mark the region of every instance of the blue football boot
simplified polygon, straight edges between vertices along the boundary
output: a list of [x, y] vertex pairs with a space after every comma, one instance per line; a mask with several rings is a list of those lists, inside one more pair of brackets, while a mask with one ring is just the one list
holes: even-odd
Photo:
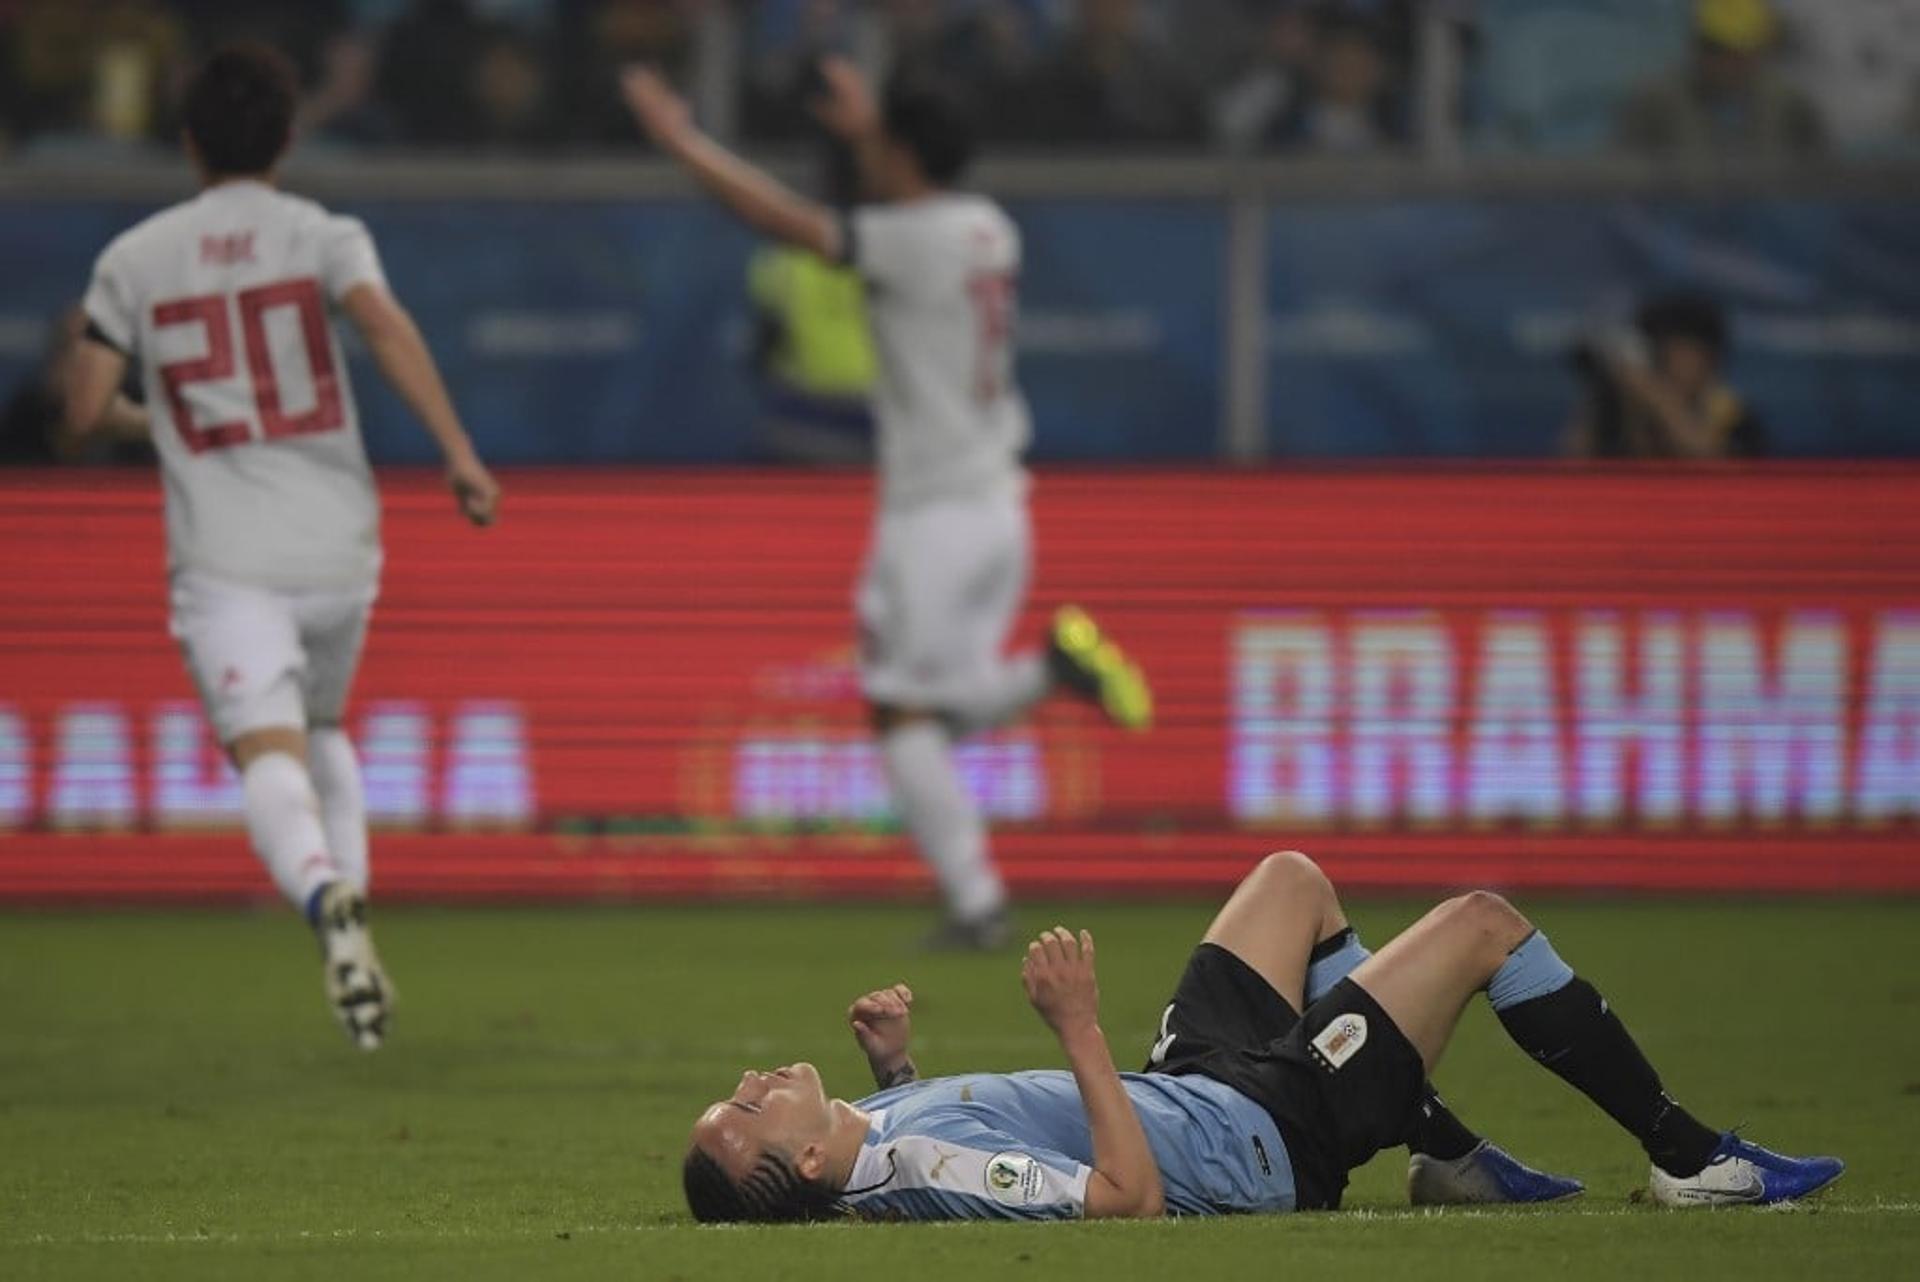
[[1549, 1174], [1530, 1168], [1485, 1139], [1459, 1159], [1444, 1160], [1417, 1153], [1410, 1158], [1408, 1177], [1409, 1200], [1414, 1205], [1509, 1204], [1554, 1202], [1578, 1196], [1584, 1191], [1584, 1184], [1576, 1179]]

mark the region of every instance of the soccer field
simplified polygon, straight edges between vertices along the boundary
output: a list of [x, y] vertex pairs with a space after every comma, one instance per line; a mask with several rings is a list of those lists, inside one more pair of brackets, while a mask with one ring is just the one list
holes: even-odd
[[[1050, 1038], [1023, 1002], [1013, 958], [921, 957], [910, 946], [927, 917], [912, 909], [767, 907], [385, 912], [377, 929], [402, 999], [391, 1045], [373, 1057], [351, 1051], [323, 1007], [313, 951], [284, 912], [12, 915], [0, 924], [0, 1277], [912, 1278], [1351, 1277], [1912, 1277], [1920, 1244], [1920, 903], [1544, 903], [1531, 907], [1562, 953], [1607, 991], [1679, 1095], [1710, 1123], [1748, 1123], [1754, 1139], [1792, 1152], [1837, 1152], [1851, 1170], [1825, 1199], [1801, 1209], [1674, 1214], [1634, 1203], [1647, 1169], [1636, 1148], [1571, 1090], [1527, 1062], [1477, 1003], [1437, 1080], [1465, 1118], [1531, 1162], [1585, 1178], [1590, 1193], [1575, 1203], [1529, 1211], [1413, 1213], [1404, 1206], [1404, 1154], [1385, 1154], [1354, 1178], [1346, 1212], [1255, 1220], [1085, 1224], [698, 1229], [687, 1220], [678, 1191], [678, 1162], [696, 1110], [730, 1090], [740, 1067], [812, 1058], [839, 1094], [865, 1093], [865, 1068], [840, 1019], [856, 991], [903, 977], [915, 984], [918, 1057], [925, 1073], [1058, 1065]], [[1088, 925], [1100, 939], [1105, 1028], [1127, 1066], [1138, 1060], [1208, 905], [1024, 908], [1023, 923]], [[1414, 916], [1413, 903], [1358, 904], [1353, 917], [1375, 945]]]

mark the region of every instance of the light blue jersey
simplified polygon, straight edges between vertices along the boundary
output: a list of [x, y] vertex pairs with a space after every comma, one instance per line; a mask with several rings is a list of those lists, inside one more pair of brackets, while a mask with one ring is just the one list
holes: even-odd
[[[944, 1077], [893, 1088], [858, 1102], [873, 1122], [848, 1184], [846, 1203], [863, 1216], [914, 1220], [1078, 1218], [1083, 1215], [1093, 1153], [1087, 1117], [1072, 1075], [1063, 1070]], [[1264, 1109], [1229, 1086], [1199, 1075], [1121, 1074], [1158, 1165], [1168, 1212], [1189, 1215], [1290, 1211], [1296, 1202], [1292, 1167], [1274, 1122]]]

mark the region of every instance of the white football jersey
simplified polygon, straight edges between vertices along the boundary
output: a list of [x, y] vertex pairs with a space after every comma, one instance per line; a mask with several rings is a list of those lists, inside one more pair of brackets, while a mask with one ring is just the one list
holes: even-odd
[[1030, 434], [1029, 411], [1013, 375], [1013, 344], [1021, 247], [1018, 229], [994, 202], [978, 195], [947, 193], [920, 201], [855, 209], [847, 220], [846, 258], [869, 284], [869, 315], [879, 366], [874, 402], [883, 503], [908, 507], [930, 499], [983, 493], [1016, 481]]
[[268, 589], [370, 584], [380, 570], [379, 509], [343, 353], [333, 323], [333, 306], [357, 284], [385, 282], [378, 256], [364, 224], [255, 181], [220, 184], [143, 222], [111, 242], [97, 263], [83, 306], [97, 333], [139, 362], [164, 477], [170, 565]]

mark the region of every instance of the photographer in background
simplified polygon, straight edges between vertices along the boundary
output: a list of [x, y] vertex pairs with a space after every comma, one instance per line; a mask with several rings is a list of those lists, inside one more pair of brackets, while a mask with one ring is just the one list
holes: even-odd
[[1724, 381], [1723, 372], [1728, 343], [1728, 322], [1723, 312], [1711, 299], [1673, 294], [1644, 303], [1635, 316], [1635, 331], [1584, 342], [1574, 349], [1571, 362], [1587, 384], [1586, 394], [1568, 430], [1568, 452], [1577, 458], [1754, 458], [1766, 454], [1765, 429], [1741, 396]]

